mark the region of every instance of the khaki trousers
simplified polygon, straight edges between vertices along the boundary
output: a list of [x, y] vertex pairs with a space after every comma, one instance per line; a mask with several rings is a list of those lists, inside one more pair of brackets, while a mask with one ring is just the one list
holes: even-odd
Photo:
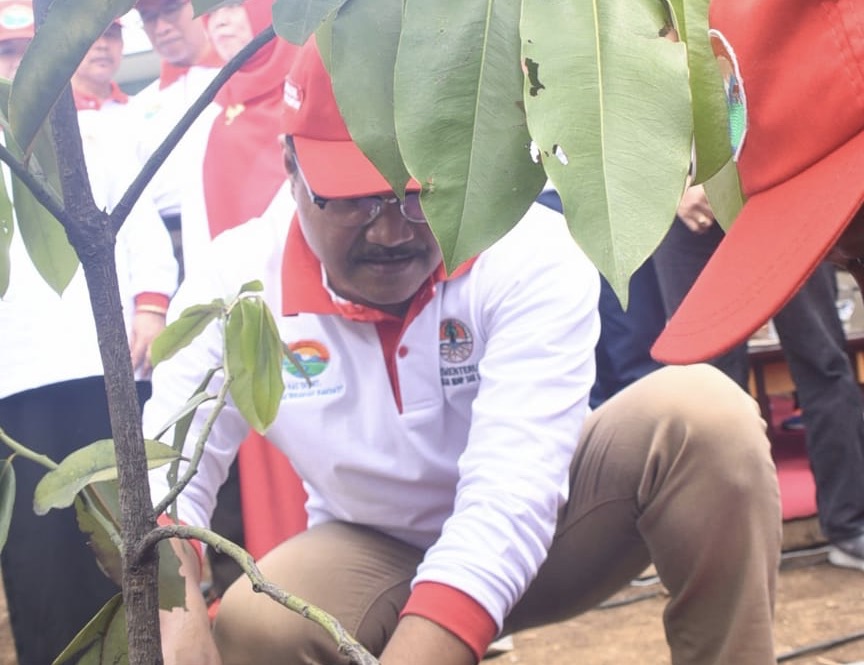
[[[659, 369], [616, 395], [588, 418], [571, 469], [571, 496], [560, 517], [556, 537], [537, 578], [507, 618], [503, 633], [565, 619], [590, 609], [626, 585], [650, 563], [654, 564], [671, 597], [663, 617], [673, 665], [767, 665], [775, 663], [772, 626], [775, 588], [781, 545], [781, 514], [777, 479], [763, 425], [753, 400], [718, 370], [701, 365]], [[283, 588], [330, 612], [374, 654], [380, 654], [396, 625], [422, 551], [367, 528], [343, 523], [316, 526], [282, 544], [259, 562], [263, 575]], [[243, 577], [226, 592], [215, 627], [216, 640], [225, 663], [334, 665], [346, 662], [324, 630], [254, 591]]]

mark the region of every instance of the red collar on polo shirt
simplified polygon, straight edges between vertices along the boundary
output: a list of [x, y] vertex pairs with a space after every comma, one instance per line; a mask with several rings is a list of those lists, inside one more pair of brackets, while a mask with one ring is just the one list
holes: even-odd
[[113, 101], [117, 103], [124, 104], [128, 102], [128, 95], [122, 91], [117, 83], [112, 81], [109, 97], [101, 98], [78, 91], [73, 90], [73, 96], [75, 104], [77, 110], [99, 110], [107, 101]]
[[[163, 60], [161, 64], [160, 72], [159, 85], [160, 90], [169, 86], [187, 74], [191, 66], [177, 66]], [[224, 63], [216, 52], [211, 48], [203, 58], [192, 66], [196, 66], [216, 68], [221, 68]]]
[[[349, 319], [371, 322], [378, 322], [398, 319], [394, 316], [376, 309], [345, 301], [335, 300], [323, 283], [322, 268], [320, 262], [309, 247], [300, 229], [299, 221], [295, 212], [288, 234], [283, 255], [282, 271], [283, 315], [288, 316], [304, 313], [321, 314], [337, 314]], [[437, 283], [453, 279], [467, 272], [476, 260], [475, 256], [459, 266], [451, 275], [447, 277], [442, 263], [416, 293], [409, 310], [408, 318], [419, 312], [432, 297]]]

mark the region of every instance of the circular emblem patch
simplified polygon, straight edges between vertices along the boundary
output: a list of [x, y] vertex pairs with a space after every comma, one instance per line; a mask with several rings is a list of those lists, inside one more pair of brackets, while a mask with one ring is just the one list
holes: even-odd
[[[292, 354], [298, 365], [302, 367], [306, 377], [313, 377], [321, 374], [327, 368], [330, 358], [329, 350], [322, 343], [312, 340], [301, 340], [287, 345], [287, 352]], [[304, 378], [304, 374], [287, 358], [283, 360], [283, 369], [297, 378]]]
[[472, 334], [465, 324], [457, 319], [446, 319], [441, 322], [439, 329], [439, 345], [441, 358], [450, 363], [458, 363], [463, 362], [469, 358], [473, 350], [473, 338]]

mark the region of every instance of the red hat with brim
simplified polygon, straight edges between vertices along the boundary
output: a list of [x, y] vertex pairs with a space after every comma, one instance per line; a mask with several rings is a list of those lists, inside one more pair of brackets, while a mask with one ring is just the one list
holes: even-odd
[[817, 3], [810, 0], [713, 0], [710, 15], [713, 37], [735, 78], [732, 83], [746, 112], [746, 124], [738, 151], [738, 170], [747, 201], [724, 239], [652, 348], [652, 355], [663, 363], [682, 364], [708, 360], [744, 341], [790, 300], [832, 248], [864, 202], [864, 38], [864, 2]]
[[[348, 198], [378, 194], [392, 191], [392, 187], [374, 165], [353, 141], [341, 115], [332, 88], [330, 78], [323, 64], [314, 36], [298, 52], [285, 84], [283, 127], [285, 133], [291, 137], [300, 168], [310, 188], [316, 195], [326, 198]], [[405, 188], [410, 191], [420, 191], [420, 184], [412, 178]]]

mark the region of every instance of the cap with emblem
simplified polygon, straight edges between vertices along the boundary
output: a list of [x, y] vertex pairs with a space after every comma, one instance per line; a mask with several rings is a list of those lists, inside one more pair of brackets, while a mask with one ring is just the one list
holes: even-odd
[[732, 140], [746, 204], [651, 351], [655, 358], [668, 363], [689, 363], [711, 358], [739, 344], [776, 313], [794, 294], [825, 257], [864, 202], [864, 3], [860, 0], [712, 0], [710, 7], [711, 36], [726, 83], [732, 123]]

